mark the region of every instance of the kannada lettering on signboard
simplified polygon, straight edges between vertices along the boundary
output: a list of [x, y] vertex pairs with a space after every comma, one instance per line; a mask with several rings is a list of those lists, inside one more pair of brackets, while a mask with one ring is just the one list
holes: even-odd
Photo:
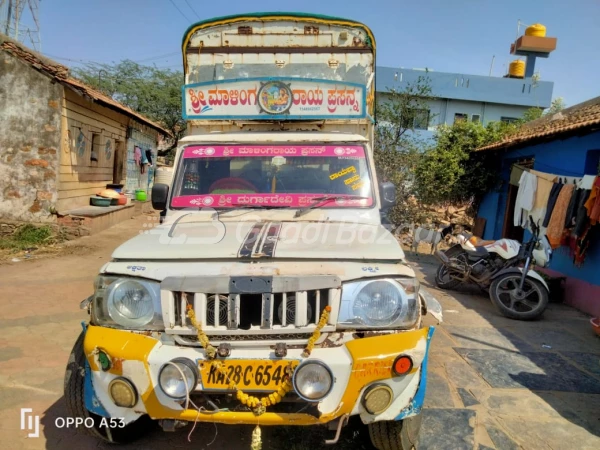
[[267, 114], [269, 118], [290, 120], [310, 118], [317, 119], [350, 118], [363, 118], [366, 114], [366, 104], [365, 89], [363, 85], [325, 80], [283, 79], [265, 81], [260, 79], [246, 79], [244, 80], [225, 80], [184, 86], [184, 118], [189, 119], [252, 118], [257, 119], [264, 118]]

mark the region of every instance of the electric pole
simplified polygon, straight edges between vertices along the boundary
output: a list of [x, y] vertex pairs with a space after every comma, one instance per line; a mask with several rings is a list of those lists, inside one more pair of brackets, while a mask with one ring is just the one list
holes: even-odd
[[41, 0], [0, 0], [0, 30], [9, 37], [31, 47], [37, 51], [41, 51], [41, 43], [39, 13], [39, 4]]

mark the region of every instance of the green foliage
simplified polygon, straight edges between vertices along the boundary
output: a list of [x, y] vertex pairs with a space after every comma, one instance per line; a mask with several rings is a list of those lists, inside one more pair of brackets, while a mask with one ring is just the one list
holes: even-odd
[[52, 229], [48, 226], [35, 226], [31, 224], [26, 224], [17, 229], [14, 234], [4, 239], [0, 240], [0, 248], [4, 249], [19, 250], [23, 250], [32, 247], [48, 244], [53, 238]]
[[545, 115], [552, 115], [561, 111], [565, 109], [566, 105], [563, 98], [562, 97], [558, 97], [553, 100], [552, 99], [551, 105], [546, 112]]
[[493, 152], [473, 152], [478, 148], [496, 141], [516, 129], [517, 125], [494, 122], [485, 126], [481, 124], [467, 121], [457, 121], [451, 126], [444, 125], [439, 128], [436, 135], [436, 145], [425, 153], [420, 163], [416, 168], [415, 187], [419, 197], [425, 204], [439, 204], [443, 203], [458, 204], [470, 203], [474, 209], [483, 195], [495, 186], [498, 180], [498, 160]]
[[529, 121], [535, 120], [543, 116], [543, 110], [542, 108], [532, 107], [525, 111], [521, 120], [522, 123], [531, 122]]
[[519, 121], [520, 124], [522, 124], [535, 120], [544, 116], [550, 116], [557, 113], [561, 111], [565, 108], [565, 103], [562, 97], [558, 97], [551, 101], [551, 106], [545, 111], [541, 108], [533, 107], [526, 110], [522, 117]]
[[395, 207], [389, 212], [388, 216], [393, 223], [398, 224], [410, 221], [422, 221], [424, 217], [423, 209], [419, 207], [413, 192], [414, 174], [422, 156], [420, 150], [425, 145], [409, 133], [417, 127], [426, 129], [432, 118], [429, 113], [428, 100], [434, 99], [427, 76], [422, 76], [414, 83], [410, 83], [402, 90], [390, 90], [377, 105], [377, 115], [378, 123], [375, 130], [375, 143], [374, 152], [375, 166], [380, 182], [388, 181], [395, 184], [397, 202]]
[[125, 60], [115, 64], [92, 64], [73, 70], [74, 75], [89, 85], [96, 88], [139, 113], [160, 124], [167, 129], [178, 139], [183, 136], [186, 124], [182, 117], [181, 110], [182, 105], [181, 96], [181, 88], [183, 77], [181, 72], [149, 66], [144, 66], [129, 60]]

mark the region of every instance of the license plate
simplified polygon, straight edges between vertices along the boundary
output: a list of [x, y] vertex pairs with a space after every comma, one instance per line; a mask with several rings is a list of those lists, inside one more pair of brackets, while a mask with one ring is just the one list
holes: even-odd
[[216, 370], [216, 368], [206, 361], [199, 361], [199, 365], [202, 383], [204, 389], [227, 389], [231, 379], [240, 389], [249, 390], [261, 390], [270, 391], [277, 390], [285, 379], [286, 373], [286, 369], [290, 361], [286, 360], [230, 360], [222, 362], [226, 370], [225, 375]]

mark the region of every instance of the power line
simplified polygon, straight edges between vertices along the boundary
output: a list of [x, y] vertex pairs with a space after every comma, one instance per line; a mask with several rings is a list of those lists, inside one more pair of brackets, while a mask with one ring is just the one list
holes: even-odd
[[139, 63], [152, 60], [170, 57], [171, 56], [180, 55], [180, 51], [176, 51], [178, 52], [173, 52], [156, 56], [152, 57], [150, 57], [134, 61], [134, 62]]
[[183, 17], [188, 21], [193, 22], [189, 20], [189, 19], [175, 3], [173, 0], [169, 0], [172, 5], [177, 9], [182, 16]]
[[201, 19], [199, 15], [191, 5], [188, 1], [189, 0], [185, 0], [185, 2], [192, 11], [196, 16], [200, 21]]
[[73, 62], [83, 64], [93, 63], [96, 64], [105, 64], [99, 62], [90, 60], [74, 59], [58, 56], [46, 53], [42, 53], [43, 55], [53, 59], [55, 59]]

